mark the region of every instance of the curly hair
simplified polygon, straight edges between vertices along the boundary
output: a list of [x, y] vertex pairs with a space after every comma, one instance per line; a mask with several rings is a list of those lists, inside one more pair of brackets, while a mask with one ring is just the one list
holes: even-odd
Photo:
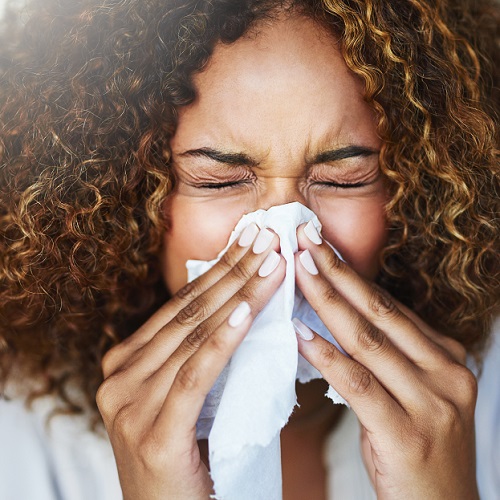
[[485, 345], [498, 293], [498, 263], [496, 251], [498, 189], [496, 135], [498, 51], [496, 47], [499, 7], [492, 1], [401, 0], [396, 3], [367, 0], [41, 0], [27, 4], [22, 22], [7, 18], [0, 37], [0, 220], [0, 382], [23, 378], [29, 400], [45, 394], [58, 394], [65, 412], [76, 413], [90, 408], [98, 420], [94, 396], [102, 378], [100, 363], [105, 352], [137, 329], [168, 297], [158, 264], [162, 235], [169, 223], [161, 207], [172, 188], [169, 143], [176, 126], [176, 109], [195, 100], [192, 75], [204, 68], [216, 43], [232, 43], [260, 22], [272, 21], [274, 14], [286, 10], [311, 17], [338, 37], [346, 65], [365, 82], [365, 98], [378, 114], [378, 131], [383, 141], [379, 166], [389, 182], [390, 200], [386, 209], [390, 237], [382, 256], [378, 282], [442, 332], [459, 340], [471, 353], [480, 354]]

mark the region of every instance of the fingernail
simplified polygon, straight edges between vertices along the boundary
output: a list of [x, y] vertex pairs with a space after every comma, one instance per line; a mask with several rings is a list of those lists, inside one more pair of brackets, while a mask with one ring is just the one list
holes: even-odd
[[321, 236], [319, 234], [312, 220], [308, 222], [304, 228], [304, 232], [308, 239], [312, 242], [317, 245], [320, 245], [322, 242]]
[[261, 277], [266, 277], [272, 273], [277, 267], [280, 261], [280, 257], [278, 253], [272, 250], [266, 258], [260, 267], [257, 274]]
[[251, 312], [251, 308], [247, 302], [243, 301], [234, 309], [229, 318], [228, 322], [231, 327], [236, 327], [241, 325]]
[[311, 340], [314, 338], [314, 334], [310, 328], [308, 327], [302, 322], [297, 318], [293, 318], [292, 321], [295, 330], [297, 334], [298, 335], [304, 340], [309, 341], [307, 340]]
[[274, 233], [263, 227], [260, 231], [255, 241], [253, 248], [253, 253], [258, 254], [263, 253], [270, 245], [274, 237]]
[[247, 247], [251, 245], [259, 232], [259, 229], [257, 225], [252, 223], [246, 227], [241, 234], [237, 244], [242, 247]]
[[319, 272], [309, 251], [310, 250], [306, 250], [301, 253], [300, 252], [299, 258], [301, 262], [304, 267], [309, 273], [313, 275], [317, 275]]

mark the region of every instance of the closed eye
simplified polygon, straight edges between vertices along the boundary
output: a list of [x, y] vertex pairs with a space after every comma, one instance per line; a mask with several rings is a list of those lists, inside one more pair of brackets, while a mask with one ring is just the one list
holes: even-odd
[[240, 181], [235, 181], [220, 183], [207, 183], [196, 186], [199, 188], [208, 189], [217, 189], [221, 190], [223, 189], [230, 188], [245, 184], [248, 184], [252, 181], [248, 180], [238, 180]]
[[[238, 181], [234, 181], [221, 183], [207, 183], [197, 186], [198, 188], [207, 189], [216, 189], [220, 190], [239, 186], [250, 183], [248, 180], [242, 180]], [[322, 186], [329, 187], [344, 189], [350, 189], [363, 187], [370, 184], [370, 182], [343, 183], [332, 182], [315, 182], [314, 184]]]
[[320, 186], [339, 188], [345, 189], [349, 189], [363, 187], [371, 183], [366, 182], [346, 183], [328, 182], [316, 182], [313, 184], [322, 185]]

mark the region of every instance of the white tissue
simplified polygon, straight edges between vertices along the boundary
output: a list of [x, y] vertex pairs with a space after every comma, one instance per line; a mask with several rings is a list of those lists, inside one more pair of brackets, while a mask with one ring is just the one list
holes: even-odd
[[[233, 230], [227, 245], [213, 261], [199, 261], [191, 260], [186, 263], [190, 282], [213, 266], [247, 225], [253, 222], [261, 228], [268, 227], [274, 230], [280, 238], [281, 253], [286, 261], [286, 275], [284, 281], [265, 307], [255, 319], [249, 332], [207, 397], [197, 425], [197, 438], [209, 438], [211, 475], [214, 482], [215, 498], [222, 500], [280, 500], [282, 495], [280, 447], [279, 432], [288, 420], [296, 403], [295, 381], [306, 382], [315, 378], [321, 378], [321, 374], [298, 353], [296, 336], [291, 319], [297, 317], [326, 339], [340, 347], [295, 285], [294, 253], [298, 250], [296, 228], [301, 224], [311, 220], [320, 232], [321, 225], [314, 212], [297, 202], [245, 214]], [[330, 386], [326, 395], [336, 403], [345, 403], [344, 399]]]

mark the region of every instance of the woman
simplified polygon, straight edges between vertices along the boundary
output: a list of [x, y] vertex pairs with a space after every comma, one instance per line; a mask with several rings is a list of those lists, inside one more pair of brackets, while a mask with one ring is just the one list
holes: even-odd
[[[489, 3], [436, 4], [426, 1], [389, 3], [312, 1], [176, 2], [126, 0], [118, 2], [45, 2], [35, 7], [17, 45], [5, 48], [2, 90], [2, 369], [10, 397], [56, 395], [63, 411], [75, 414], [89, 409], [97, 426], [101, 414], [113, 448], [124, 498], [207, 498], [212, 490], [204, 442], [197, 443], [194, 429], [205, 395], [285, 275], [277, 236], [251, 226], [211, 270], [187, 286], [185, 264], [188, 259], [212, 260], [225, 245], [232, 228], [244, 213], [298, 200], [313, 210], [323, 224], [322, 236], [310, 226], [298, 227], [297, 285], [351, 358], [346, 358], [302, 324], [297, 327], [299, 351], [350, 404], [361, 424], [363, 459], [377, 497], [477, 498], [474, 443], [475, 378], [465, 366], [467, 352], [480, 359], [489, 334], [499, 284], [495, 251], [495, 96], [491, 75], [497, 8]], [[341, 410], [323, 407], [323, 383], [298, 386], [300, 409], [282, 433], [284, 498], [325, 498], [328, 479], [321, 456], [326, 438], [334, 431]], [[341, 251], [347, 264], [338, 261], [325, 239]]]

